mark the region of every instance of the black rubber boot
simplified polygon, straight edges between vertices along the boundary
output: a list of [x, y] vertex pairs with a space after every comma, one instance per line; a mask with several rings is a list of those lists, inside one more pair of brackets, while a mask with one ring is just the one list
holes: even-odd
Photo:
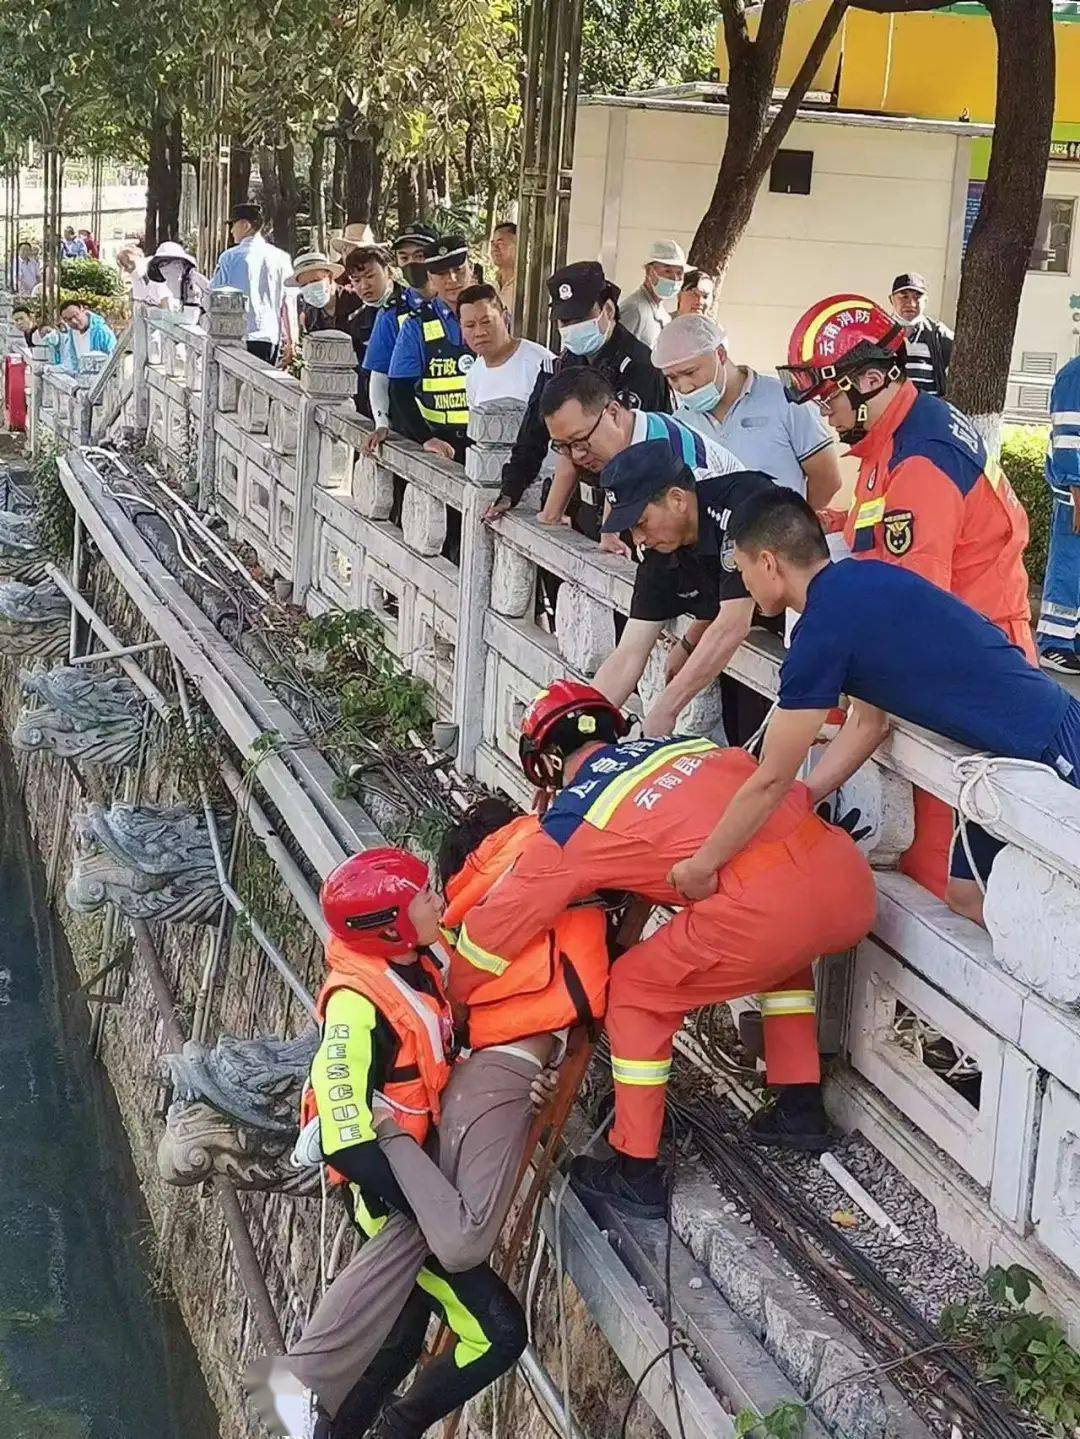
[[425, 1430], [403, 1419], [395, 1413], [395, 1408], [391, 1405], [383, 1411], [379, 1418], [368, 1432], [369, 1439], [420, 1439]]
[[665, 1175], [658, 1161], [641, 1161], [617, 1154], [613, 1158], [603, 1159], [581, 1156], [574, 1159], [569, 1170], [571, 1187], [586, 1204], [608, 1204], [631, 1218], [646, 1219], [664, 1218], [666, 1211]]
[[746, 1135], [756, 1145], [820, 1154], [829, 1148], [834, 1138], [822, 1101], [820, 1085], [801, 1084], [777, 1088], [775, 1103], [753, 1115], [746, 1127]]

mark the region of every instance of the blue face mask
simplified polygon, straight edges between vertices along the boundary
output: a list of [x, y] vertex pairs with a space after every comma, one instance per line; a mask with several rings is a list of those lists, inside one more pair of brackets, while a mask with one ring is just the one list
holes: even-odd
[[560, 336], [565, 349], [578, 356], [586, 356], [596, 353], [604, 344], [607, 337], [601, 326], [598, 317], [576, 323], [560, 326]]
[[679, 281], [664, 277], [656, 279], [654, 287], [658, 298], [664, 300], [672, 298], [679, 292], [681, 286]]
[[[717, 360], [717, 371], [713, 381], [690, 392], [676, 395], [678, 408], [697, 413], [709, 413], [719, 405], [726, 389], [726, 370], [722, 371]], [[722, 372], [724, 376], [724, 388], [719, 387], [717, 382]]]

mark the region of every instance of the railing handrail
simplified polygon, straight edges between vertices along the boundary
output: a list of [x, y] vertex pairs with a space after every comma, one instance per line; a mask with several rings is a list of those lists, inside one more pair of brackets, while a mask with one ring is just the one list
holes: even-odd
[[133, 352], [134, 323], [130, 322], [118, 337], [117, 343], [105, 366], [95, 377], [89, 391], [89, 398], [92, 405], [97, 404], [102, 397], [106, 386], [123, 364], [125, 357]]

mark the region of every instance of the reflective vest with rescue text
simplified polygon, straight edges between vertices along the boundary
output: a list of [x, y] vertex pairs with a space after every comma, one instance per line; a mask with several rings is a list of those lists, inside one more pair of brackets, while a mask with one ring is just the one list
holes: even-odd
[[468, 913], [509, 869], [540, 827], [537, 816], [527, 814], [487, 837], [446, 885], [447, 908], [442, 921], [450, 957], [449, 992], [456, 999], [464, 979], [468, 1012], [468, 1042], [472, 1048], [482, 1048], [601, 1019], [605, 1011], [609, 964], [604, 911], [595, 906], [565, 910], [550, 929], [536, 936], [509, 961], [493, 959], [490, 965], [491, 978], [478, 986], [474, 983], [479, 959], [466, 959], [454, 947], [455, 934]]

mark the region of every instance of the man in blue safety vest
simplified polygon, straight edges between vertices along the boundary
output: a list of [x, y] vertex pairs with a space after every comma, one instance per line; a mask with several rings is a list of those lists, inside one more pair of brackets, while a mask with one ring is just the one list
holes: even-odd
[[392, 414], [400, 418], [400, 431], [434, 455], [463, 462], [467, 440], [468, 410], [465, 387], [466, 376], [475, 359], [462, 337], [457, 311], [459, 296], [474, 280], [465, 236], [451, 233], [431, 242], [425, 249], [425, 264], [435, 294], [402, 323], [389, 368]]
[[405, 283], [404, 288], [395, 285], [395, 294], [382, 304], [365, 349], [362, 366], [368, 377], [368, 398], [375, 429], [365, 437], [363, 448], [368, 455], [376, 453], [392, 428], [398, 428], [391, 405], [389, 378], [390, 364], [400, 330], [408, 316], [418, 311], [422, 303], [434, 295], [424, 258], [426, 247], [438, 237], [436, 231], [423, 222], [407, 227], [393, 239], [391, 248]]

